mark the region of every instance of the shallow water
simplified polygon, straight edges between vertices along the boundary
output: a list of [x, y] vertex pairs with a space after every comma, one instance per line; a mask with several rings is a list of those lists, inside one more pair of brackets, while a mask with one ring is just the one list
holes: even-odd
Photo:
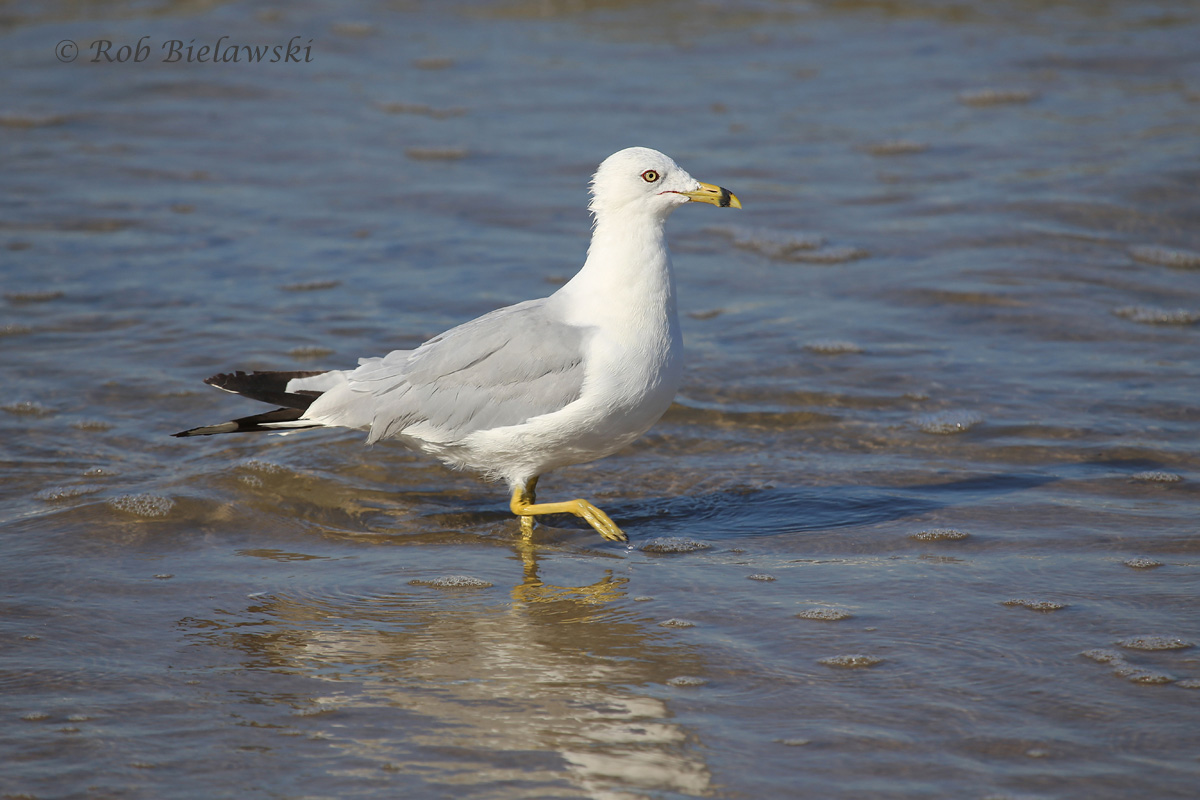
[[[1200, 515], [1197, 378], [1200, 265], [1200, 12], [1190, 3], [962, 2], [360, 4], [331, 11], [313, 3], [6, 4], [0, 51], [0, 357], [6, 384], [0, 417], [0, 796], [161, 798], [542, 797], [1066, 798], [1193, 797], [1200, 782]], [[168, 433], [252, 411], [200, 382], [222, 369], [329, 369], [409, 345], [493, 307], [551, 291], [580, 264], [587, 244], [586, 179], [604, 155], [634, 143], [666, 150], [695, 175], [738, 192], [744, 211], [684, 207], [669, 222], [690, 361], [678, 402], [650, 434], [618, 456], [544, 477], [540, 495], [591, 497], [632, 534], [629, 547], [610, 545], [566, 517], [522, 544], [502, 490], [351, 432], [178, 441]], [[163, 41], [312, 42], [311, 63], [160, 64]], [[156, 48], [142, 63], [89, 64], [94, 39], [133, 44], [144, 35]], [[78, 42], [76, 62], [57, 61], [56, 42]]]

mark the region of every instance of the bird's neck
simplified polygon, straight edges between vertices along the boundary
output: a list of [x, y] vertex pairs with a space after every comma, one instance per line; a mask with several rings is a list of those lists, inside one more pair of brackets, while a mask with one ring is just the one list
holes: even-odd
[[584, 267], [559, 292], [573, 300], [572, 304], [585, 318], [577, 321], [586, 324], [677, 327], [674, 278], [663, 229], [663, 219], [641, 215], [622, 215], [618, 212], [597, 219]]

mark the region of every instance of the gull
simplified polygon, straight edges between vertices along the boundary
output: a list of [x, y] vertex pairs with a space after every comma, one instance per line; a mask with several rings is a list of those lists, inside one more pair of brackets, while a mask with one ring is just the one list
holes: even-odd
[[367, 444], [389, 439], [435, 457], [451, 467], [475, 471], [488, 480], [505, 480], [511, 494], [510, 507], [526, 539], [532, 535], [536, 515], [571, 513], [583, 519], [607, 541], [629, 541], [626, 535], [604, 512], [586, 499], [538, 503], [535, 494], [538, 478], [552, 469], [608, 457], [640, 437], [665, 413], [682, 379], [682, 339], [676, 308], [675, 283], [663, 226], [672, 211], [691, 201], [741, 209], [741, 202], [725, 188], [697, 181], [665, 154], [648, 148], [632, 146], [604, 159], [591, 180], [592, 236], [584, 266], [552, 295], [498, 309], [440, 334], [416, 348], [359, 360], [357, 369], [324, 371], [225, 373], [206, 379], [205, 384], [280, 408], [228, 422], [181, 431], [177, 437], [250, 432], [288, 433], [307, 428], [347, 428], [367, 431]]

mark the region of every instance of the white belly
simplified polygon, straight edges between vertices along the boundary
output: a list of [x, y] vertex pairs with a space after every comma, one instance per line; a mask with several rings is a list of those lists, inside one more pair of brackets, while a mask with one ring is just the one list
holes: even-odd
[[531, 419], [522, 424], [476, 432], [466, 437], [453, 453], [436, 454], [451, 463], [484, 473], [488, 477], [505, 479], [513, 487], [557, 467], [584, 463], [615, 453], [641, 436], [663, 415], [672, 402], [682, 376], [682, 349], [676, 326], [672, 325], [659, 336], [638, 338], [638, 342], [655, 342], [655, 346], [630, 349], [628, 331], [617, 342], [599, 337], [591, 343], [587, 357], [588, 373], [580, 398], [563, 409]]

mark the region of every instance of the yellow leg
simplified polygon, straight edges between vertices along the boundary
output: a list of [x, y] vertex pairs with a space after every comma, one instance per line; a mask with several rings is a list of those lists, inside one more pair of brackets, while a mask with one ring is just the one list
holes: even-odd
[[512, 496], [510, 507], [513, 513], [521, 517], [521, 531], [526, 538], [532, 534], [534, 515], [565, 513], [574, 514], [589, 523], [594, 530], [607, 540], [616, 541], [628, 541], [627, 536], [605, 513], [587, 500], [577, 499], [563, 502], [536, 504], [534, 494], [537, 478], [533, 478], [525, 487], [515, 489]]

